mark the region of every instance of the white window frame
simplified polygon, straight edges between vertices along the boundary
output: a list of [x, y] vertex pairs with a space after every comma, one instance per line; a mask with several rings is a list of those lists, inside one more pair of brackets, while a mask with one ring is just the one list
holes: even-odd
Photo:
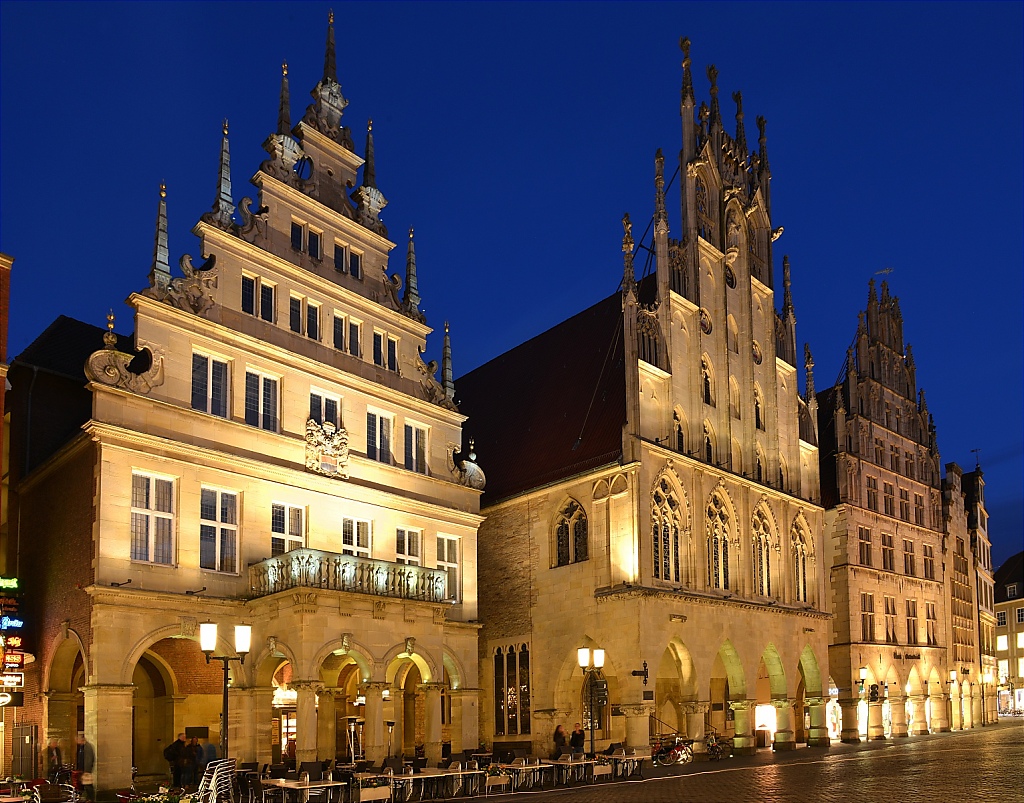
[[[374, 340], [373, 347], [373, 361], [376, 366], [399, 374], [399, 338], [382, 329], [374, 328], [373, 336]], [[378, 362], [378, 341], [380, 345], [380, 358]], [[392, 346], [394, 353], [394, 358], [392, 362]]]
[[1007, 624], [1007, 611], [996, 611], [997, 627], [1005, 627]]
[[[279, 432], [281, 420], [280, 414], [281, 396], [280, 377], [247, 366], [246, 371], [246, 380], [244, 388], [244, 419], [246, 424], [271, 432]], [[248, 380], [249, 374], [258, 378], [257, 393], [257, 419], [255, 423], [248, 421]], [[269, 422], [265, 408], [266, 396], [266, 381], [274, 382], [275, 391], [275, 401], [273, 415], [273, 427], [266, 426]]]
[[398, 527], [396, 531], [396, 563], [417, 566], [421, 565], [422, 557], [423, 534], [421, 529], [404, 527]]
[[[244, 295], [240, 295], [240, 310], [245, 314], [273, 324], [276, 317], [276, 299], [277, 285], [264, 279], [260, 276], [249, 272], [243, 272], [242, 277], [243, 284], [246, 278], [254, 283], [254, 308], [252, 312], [246, 312], [243, 307], [244, 301]], [[269, 317], [264, 316], [263, 293], [264, 288], [268, 289], [271, 295], [269, 309]]]
[[[324, 232], [312, 226], [307, 226], [305, 234], [306, 240], [306, 249], [309, 256], [313, 259], [318, 261], [322, 261], [324, 252]], [[317, 237], [317, 248], [315, 254], [312, 245], [312, 237]]]
[[[284, 554], [298, 548], [304, 547], [306, 531], [306, 512], [305, 507], [276, 501], [271, 503], [271, 552], [272, 556]], [[274, 513], [276, 508], [281, 508], [283, 513], [283, 530], [275, 530]], [[292, 512], [299, 511], [299, 534], [291, 533]], [[273, 542], [275, 540], [282, 541], [283, 552], [275, 552]]]
[[[346, 344], [348, 353], [354, 357], [361, 358], [363, 352], [362, 347], [363, 343], [362, 330], [363, 321], [353, 318], [349, 315], [346, 333]], [[355, 339], [352, 336], [354, 331], [356, 335]]]
[[[372, 557], [373, 537], [373, 530], [372, 521], [344, 516], [342, 520], [340, 550], [342, 554], [351, 555], [368, 559]], [[366, 545], [360, 543], [360, 525], [365, 525]], [[350, 542], [346, 544], [346, 538], [350, 538]]]
[[[387, 465], [393, 465], [394, 418], [391, 414], [372, 408], [368, 408], [366, 429], [367, 435], [367, 441], [366, 454], [368, 459]], [[375, 418], [373, 439], [371, 441], [371, 416]], [[386, 438], [387, 442], [386, 449], [384, 448], [385, 434], [385, 421], [386, 423]]]
[[[430, 428], [413, 421], [406, 420], [403, 429], [403, 464], [406, 469], [424, 475], [429, 474], [428, 468], [429, 458], [429, 440]], [[418, 448], [419, 439], [417, 434], [422, 433], [423, 450], [421, 455]]]
[[[345, 352], [349, 337], [348, 327], [349, 323], [349, 317], [335, 308], [333, 312], [332, 322], [331, 341], [332, 347], [339, 352]], [[339, 321], [341, 329], [341, 336], [340, 340], [336, 337]]]
[[1024, 607], [1017, 607], [1016, 610], [1016, 624], [1024, 624]]
[[[175, 531], [176, 509], [176, 478], [145, 471], [133, 470], [131, 485], [129, 489], [130, 515], [130, 555], [132, 562], [171, 566], [175, 565], [176, 542]], [[170, 542], [167, 548], [167, 560], [155, 560], [157, 550], [155, 525], [156, 521], [167, 521], [170, 531]], [[134, 525], [137, 516], [146, 520], [146, 537], [147, 541], [145, 557], [136, 557], [134, 546]], [[170, 484], [171, 497], [168, 510], [157, 510], [154, 506], [156, 501], [155, 482], [166, 482]], [[135, 505], [135, 481], [137, 477], [145, 479], [147, 484], [148, 508]]]
[[[437, 551], [436, 569], [447, 571], [448, 579], [446, 585], [446, 599], [457, 602], [461, 600], [461, 572], [460, 568], [461, 554], [461, 539], [456, 536], [438, 533], [436, 537]], [[451, 560], [454, 546], [454, 561]]]
[[[232, 574], [238, 574], [239, 538], [239, 493], [234, 490], [205, 485], [201, 488], [200, 505], [200, 566], [201, 570]], [[214, 567], [203, 566], [202, 545], [203, 528], [213, 529], [214, 539]], [[214, 493], [215, 519], [204, 518], [202, 504], [203, 494]], [[225, 534], [233, 537], [233, 560], [231, 565], [225, 565], [223, 550]], [[234, 522], [222, 520], [224, 513], [223, 499], [229, 496], [234, 498]]]
[[[323, 424], [325, 420], [330, 421], [336, 428], [339, 427], [342, 419], [342, 401], [340, 396], [334, 393], [328, 392], [314, 386], [310, 388], [310, 417], [318, 423]], [[335, 407], [335, 415], [332, 419], [327, 416], [327, 412], [328, 402], [333, 402]], [[317, 415], [314, 415], [314, 399], [319, 399], [319, 411]]]
[[[314, 301], [310, 301], [308, 298], [304, 300], [303, 309], [303, 321], [305, 328], [305, 333], [308, 338], [316, 342], [320, 342], [322, 338], [322, 305]], [[315, 314], [314, 320], [314, 327], [315, 331], [311, 331], [310, 326], [310, 316], [311, 312]]]
[[[191, 409], [221, 418], [230, 418], [231, 402], [231, 360], [200, 350], [194, 350], [192, 356], [191, 378], [192, 384]], [[196, 369], [195, 360], [197, 356], [207, 360], [205, 375], [206, 387], [204, 407], [196, 407], [194, 390], [196, 377]], [[224, 365], [224, 387], [222, 392], [223, 402], [223, 413], [213, 411], [213, 375], [214, 363]]]

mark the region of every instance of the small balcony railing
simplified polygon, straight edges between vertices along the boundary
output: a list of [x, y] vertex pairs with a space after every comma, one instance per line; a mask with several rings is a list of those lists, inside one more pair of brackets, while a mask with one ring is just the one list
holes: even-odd
[[276, 557], [264, 560], [249, 567], [249, 583], [252, 597], [262, 597], [293, 588], [313, 588], [438, 603], [446, 601], [447, 573], [439, 570], [305, 548], [298, 548]]

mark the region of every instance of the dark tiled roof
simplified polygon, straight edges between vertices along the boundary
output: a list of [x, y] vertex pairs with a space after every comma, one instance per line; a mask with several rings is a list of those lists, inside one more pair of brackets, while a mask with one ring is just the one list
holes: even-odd
[[455, 382], [460, 411], [470, 417], [462, 428], [466, 438], [474, 437], [480, 463], [488, 478], [482, 505], [491, 504], [511, 496], [620, 459], [622, 451], [622, 431], [626, 420], [621, 295], [617, 293], [463, 376]]
[[[80, 379], [85, 383], [84, 365], [89, 355], [104, 347], [103, 336], [105, 329], [62, 315], [56, 319], [28, 346], [15, 359], [11, 365], [20, 364], [40, 367], [72, 379]], [[117, 349], [125, 353], [134, 353], [134, 336], [118, 335]]]
[[994, 591], [996, 603], [1008, 601], [1007, 584], [1017, 584], [1017, 596], [1013, 599], [1021, 599], [1024, 592], [1024, 552], [1019, 552], [1009, 558], [999, 567], [994, 576]]

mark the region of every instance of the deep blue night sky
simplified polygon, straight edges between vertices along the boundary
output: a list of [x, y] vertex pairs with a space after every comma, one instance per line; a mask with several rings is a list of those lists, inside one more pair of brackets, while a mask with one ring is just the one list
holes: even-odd
[[[819, 390], [837, 378], [872, 276], [883, 270], [901, 303], [906, 331], [937, 425], [942, 459], [973, 469], [973, 449], [981, 449], [996, 563], [1022, 548], [1024, 464], [1022, 413], [1022, 7], [1016, 3], [722, 3], [340, 3], [335, 6], [339, 80], [350, 103], [345, 118], [362, 153], [367, 118], [374, 118], [378, 185], [391, 202], [382, 216], [398, 244], [392, 269], [404, 270], [404, 232], [415, 225], [422, 305], [437, 333], [428, 342], [430, 357], [439, 358], [442, 321], [451, 320], [456, 377], [616, 290], [621, 276], [621, 215], [630, 211], [639, 236], [653, 212], [653, 156], [662, 146], [670, 175], [679, 146], [680, 35], [691, 37], [697, 103], [708, 98], [705, 65], [717, 64], [726, 129], [734, 130], [732, 91], [742, 89], [748, 141], [756, 143], [756, 115], [767, 116], [774, 225], [786, 227], [775, 247], [776, 277], [785, 253], [792, 261], [799, 341], [812, 345]], [[159, 182], [167, 180], [172, 262], [198, 248], [189, 228], [213, 202], [221, 119], [230, 119], [235, 201], [255, 191], [247, 181], [265, 156], [259, 146], [276, 124], [281, 61], [289, 61], [293, 123], [300, 118], [322, 70], [328, 3], [42, 3], [2, 2], [0, 17], [0, 250], [14, 256], [9, 360], [61, 313], [100, 325], [113, 305], [120, 332], [131, 329], [123, 299], [147, 283]], [[677, 201], [669, 223], [679, 233]]]

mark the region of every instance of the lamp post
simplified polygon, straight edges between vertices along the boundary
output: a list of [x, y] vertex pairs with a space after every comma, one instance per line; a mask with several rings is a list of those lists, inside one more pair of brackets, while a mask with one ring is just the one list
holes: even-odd
[[592, 651], [588, 648], [578, 648], [578, 663], [584, 673], [584, 682], [588, 684], [589, 696], [589, 710], [590, 742], [591, 754], [595, 754], [595, 729], [594, 725], [595, 687], [594, 679], [590, 676], [594, 671], [602, 668], [605, 660], [605, 650], [596, 648]]
[[210, 622], [200, 623], [200, 646], [208, 665], [213, 659], [222, 662], [223, 668], [222, 706], [221, 723], [221, 747], [224, 758], [228, 758], [228, 724], [229, 702], [228, 692], [229, 684], [229, 665], [231, 661], [238, 661], [241, 666], [251, 648], [251, 625], [236, 625], [234, 629], [235, 633], [235, 650], [238, 656], [213, 656], [217, 642], [217, 624]]
[[392, 757], [391, 756], [392, 746], [392, 736], [393, 732], [396, 722], [393, 720], [386, 720], [385, 723], [388, 729], [388, 758]]

